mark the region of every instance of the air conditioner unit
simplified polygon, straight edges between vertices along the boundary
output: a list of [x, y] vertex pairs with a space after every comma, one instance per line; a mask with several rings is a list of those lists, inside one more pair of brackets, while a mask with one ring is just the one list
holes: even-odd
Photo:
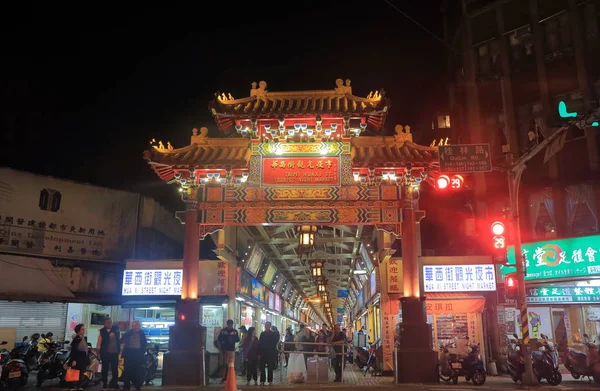
[[534, 37], [529, 26], [525, 26], [513, 32], [510, 36], [511, 41], [511, 45], [515, 45], [516, 43], [521, 44], [526, 48], [526, 54], [531, 56], [533, 46], [535, 41]]

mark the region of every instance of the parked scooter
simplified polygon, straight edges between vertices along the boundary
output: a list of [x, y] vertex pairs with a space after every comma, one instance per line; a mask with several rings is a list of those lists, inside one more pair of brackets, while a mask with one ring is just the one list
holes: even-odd
[[558, 359], [558, 355], [554, 348], [547, 342], [547, 338], [544, 334], [540, 334], [544, 342], [539, 341], [538, 346], [540, 350], [531, 352], [534, 373], [540, 382], [544, 377], [550, 385], [556, 385], [560, 384], [562, 380], [562, 376], [559, 369]]
[[17, 390], [22, 387], [24, 387], [27, 383], [29, 372], [28, 368], [24, 360], [26, 356], [29, 346], [24, 344], [28, 337], [23, 337], [22, 342], [23, 344], [14, 348], [8, 355], [4, 355], [0, 364], [1, 368], [0, 381], [0, 388], [7, 388], [13, 390]]
[[43, 352], [38, 360], [38, 371], [36, 381], [37, 388], [40, 388], [45, 380], [58, 378], [59, 379], [63, 378], [65, 370], [64, 365], [69, 355], [69, 350], [67, 349], [61, 348], [60, 344], [56, 342], [47, 342], [47, 349]]
[[600, 357], [598, 353], [598, 347], [595, 341], [591, 342], [588, 335], [584, 333], [584, 344], [588, 349], [588, 355], [582, 352], [572, 348], [568, 348], [564, 353], [564, 365], [570, 372], [573, 378], [577, 379], [583, 376], [593, 378], [596, 383], [600, 384]]
[[157, 344], [152, 348], [147, 348], [145, 355], [144, 376], [144, 380], [146, 385], [153, 384], [152, 381], [156, 378], [156, 374], [158, 366], [158, 359], [159, 345]]
[[457, 385], [459, 376], [464, 376], [467, 382], [472, 380], [473, 384], [477, 386], [483, 385], [486, 380], [486, 369], [482, 359], [481, 360], [480, 348], [479, 344], [470, 344], [469, 346], [471, 350], [466, 357], [451, 353], [448, 354], [449, 362], [453, 372], [452, 375], [452, 383]]
[[454, 342], [445, 345], [441, 344], [438, 345], [440, 352], [438, 363], [438, 375], [441, 380], [447, 382], [451, 381], [453, 377], [453, 372], [452, 368], [450, 364], [449, 355], [449, 348], [454, 345]]
[[522, 376], [524, 372], [524, 362], [522, 344], [515, 333], [513, 335], [516, 339], [510, 341], [510, 348], [508, 353], [507, 362], [509, 373], [512, 379], [515, 383], [522, 380]]

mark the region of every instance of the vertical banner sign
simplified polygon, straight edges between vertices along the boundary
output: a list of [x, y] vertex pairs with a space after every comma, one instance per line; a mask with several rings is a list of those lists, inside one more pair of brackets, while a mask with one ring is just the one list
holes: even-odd
[[387, 263], [387, 281], [388, 293], [403, 293], [403, 277], [402, 266], [400, 261], [396, 259], [389, 259]]
[[202, 261], [199, 265], [198, 283], [199, 293], [198, 291], [199, 296], [226, 295], [228, 286], [228, 271], [227, 262], [223, 261]]
[[398, 323], [398, 319], [397, 315], [390, 315], [386, 314], [383, 318], [383, 345], [384, 371], [393, 371], [393, 357], [395, 338], [395, 328]]

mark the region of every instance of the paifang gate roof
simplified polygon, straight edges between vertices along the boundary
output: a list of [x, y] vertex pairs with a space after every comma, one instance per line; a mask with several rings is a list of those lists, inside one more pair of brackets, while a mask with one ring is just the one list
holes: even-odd
[[[191, 140], [191, 145], [176, 149], [163, 147], [162, 144], [144, 152], [144, 157], [163, 181], [172, 181], [176, 170], [194, 167], [200, 169], [244, 169], [248, 168], [251, 152], [251, 140], [243, 138], [209, 138], [207, 128], [202, 128], [199, 135], [195, 128]], [[413, 143], [409, 127], [396, 126], [396, 136], [367, 136], [355, 137], [351, 139], [351, 154], [353, 167], [401, 167], [410, 164], [415, 167], [422, 167], [427, 168], [438, 165], [438, 150], [434, 148]]]
[[364, 118], [371, 131], [379, 131], [384, 123], [387, 112], [390, 106], [390, 100], [386, 98], [384, 90], [371, 92], [367, 97], [359, 97], [352, 94], [351, 80], [336, 79], [336, 88], [329, 90], [275, 92], [267, 91], [267, 82], [252, 83], [252, 88], [248, 97], [237, 99], [230, 94], [220, 94], [214, 101], [210, 102], [209, 107], [220, 129], [224, 132], [228, 133], [234, 130], [234, 126], [241, 120], [245, 120], [252, 117], [258, 119], [268, 119], [291, 118], [310, 115], [319, 115], [324, 117], [330, 115], [339, 117]]

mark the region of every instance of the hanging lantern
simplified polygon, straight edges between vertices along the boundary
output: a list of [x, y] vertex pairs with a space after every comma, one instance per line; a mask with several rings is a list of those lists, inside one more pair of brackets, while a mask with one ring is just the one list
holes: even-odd
[[326, 291], [322, 292], [321, 293], [321, 297], [323, 302], [329, 301], [328, 300], [328, 292]]
[[317, 227], [309, 225], [302, 225], [297, 227], [299, 242], [298, 250], [301, 258], [303, 254], [308, 258], [314, 249], [315, 243], [315, 238], [317, 231]]
[[311, 273], [312, 277], [315, 281], [318, 281], [323, 275], [323, 271], [324, 261], [322, 260], [309, 260], [309, 265], [311, 269]]
[[318, 282], [317, 289], [320, 294], [321, 293], [326, 292], [327, 284], [327, 280], [322, 280]]

